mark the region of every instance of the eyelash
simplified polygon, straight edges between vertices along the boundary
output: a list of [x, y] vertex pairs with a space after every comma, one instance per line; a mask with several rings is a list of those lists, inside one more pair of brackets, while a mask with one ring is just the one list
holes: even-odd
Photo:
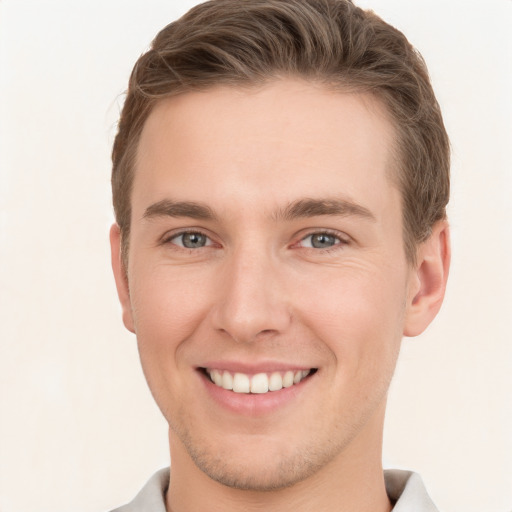
[[333, 246], [324, 248], [302, 247], [307, 250], [311, 250], [317, 252], [329, 253], [335, 251], [339, 250], [346, 246], [350, 243], [348, 237], [344, 236], [340, 233], [336, 231], [326, 229], [323, 229], [310, 232], [301, 238], [295, 245], [297, 245], [311, 237], [320, 235], [324, 235], [335, 238], [337, 241]]
[[[175, 233], [173, 233], [168, 236], [164, 236], [162, 240], [162, 245], [170, 244], [174, 245], [180, 249], [188, 251], [196, 251], [202, 248], [208, 247], [214, 244], [210, 236], [200, 230], [192, 229], [193, 230], [188, 229]], [[206, 238], [208, 243], [204, 246], [197, 248], [189, 248], [175, 243], [172, 241], [185, 235], [198, 235]]]
[[[215, 245], [211, 237], [201, 230], [189, 229], [190, 230], [185, 230], [162, 237], [162, 245], [171, 244], [177, 247], [181, 250], [192, 252]], [[350, 243], [348, 237], [342, 236], [339, 232], [326, 229], [312, 231], [301, 237], [299, 241], [292, 244], [291, 247], [296, 247], [309, 238], [317, 235], [324, 235], [335, 238], [338, 241], [333, 246], [324, 248], [306, 247], [301, 248], [314, 251], [316, 253], [327, 253], [341, 249]], [[179, 245], [172, 241], [187, 234], [204, 236], [207, 240], [207, 244], [197, 248], [190, 248]]]

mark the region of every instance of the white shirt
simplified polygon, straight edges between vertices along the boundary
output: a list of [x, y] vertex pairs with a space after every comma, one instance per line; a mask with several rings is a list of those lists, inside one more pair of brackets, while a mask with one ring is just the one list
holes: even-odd
[[[387, 493], [392, 503], [396, 503], [392, 512], [439, 512], [428, 495], [421, 478], [417, 473], [399, 470], [385, 470], [384, 474]], [[149, 480], [133, 501], [110, 512], [166, 512], [165, 496], [169, 482], [169, 467], [159, 471]]]

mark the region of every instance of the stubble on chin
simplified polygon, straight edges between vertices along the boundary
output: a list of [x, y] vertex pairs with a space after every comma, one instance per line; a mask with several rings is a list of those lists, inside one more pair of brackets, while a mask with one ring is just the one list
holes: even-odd
[[333, 457], [327, 453], [323, 454], [316, 454], [306, 453], [298, 449], [296, 454], [275, 453], [260, 457], [257, 462], [249, 452], [245, 455], [238, 450], [236, 456], [231, 453], [219, 453], [204, 447], [199, 443], [190, 439], [188, 435], [182, 433], [180, 440], [196, 467], [213, 480], [232, 489], [257, 492], [270, 492], [288, 488], [306, 479], [315, 473]]
[[351, 437], [342, 425], [338, 425], [338, 432], [328, 440], [310, 439], [309, 446], [297, 445], [276, 442], [260, 445], [260, 450], [253, 445], [249, 447], [250, 439], [247, 443], [248, 449], [244, 450], [238, 446], [229, 447], [229, 437], [217, 443], [206, 434], [201, 436], [187, 429], [184, 422], [170, 422], [170, 431], [176, 442], [181, 444], [180, 452], [183, 448], [195, 466], [212, 480], [233, 489], [257, 492], [270, 492], [289, 488], [309, 478], [326, 466], [341, 453], [351, 441]]

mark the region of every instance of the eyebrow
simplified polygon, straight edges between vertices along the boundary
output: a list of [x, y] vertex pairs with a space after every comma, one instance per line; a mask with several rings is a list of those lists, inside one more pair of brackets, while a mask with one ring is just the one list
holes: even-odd
[[[281, 220], [290, 221], [297, 219], [321, 216], [354, 216], [364, 218], [375, 221], [376, 219], [372, 212], [365, 207], [346, 199], [336, 198], [322, 199], [304, 198], [292, 202], [272, 215], [272, 220], [277, 221]], [[201, 220], [216, 220], [217, 216], [211, 208], [204, 204], [192, 201], [175, 201], [168, 199], [164, 199], [151, 205], [145, 210], [143, 218], [148, 219], [159, 217], [186, 217]]]
[[335, 198], [321, 199], [305, 198], [292, 202], [283, 209], [277, 212], [275, 219], [293, 220], [300, 218], [305, 218], [319, 216], [354, 216], [376, 221], [374, 214], [367, 208], [352, 201], [347, 199]]
[[213, 220], [217, 217], [209, 206], [203, 204], [191, 201], [174, 201], [169, 199], [165, 199], [153, 204], [146, 209], [144, 213], [143, 218], [149, 219], [157, 217], [187, 217], [199, 220]]

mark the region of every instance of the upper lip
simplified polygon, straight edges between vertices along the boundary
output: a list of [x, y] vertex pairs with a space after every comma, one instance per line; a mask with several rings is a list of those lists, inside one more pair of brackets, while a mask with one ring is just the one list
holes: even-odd
[[261, 373], [282, 372], [291, 370], [295, 371], [300, 370], [309, 370], [316, 367], [310, 365], [275, 361], [255, 362], [250, 363], [237, 361], [232, 361], [220, 360], [218, 361], [210, 361], [200, 365], [198, 368], [203, 368], [223, 370], [233, 373], [256, 374]]

